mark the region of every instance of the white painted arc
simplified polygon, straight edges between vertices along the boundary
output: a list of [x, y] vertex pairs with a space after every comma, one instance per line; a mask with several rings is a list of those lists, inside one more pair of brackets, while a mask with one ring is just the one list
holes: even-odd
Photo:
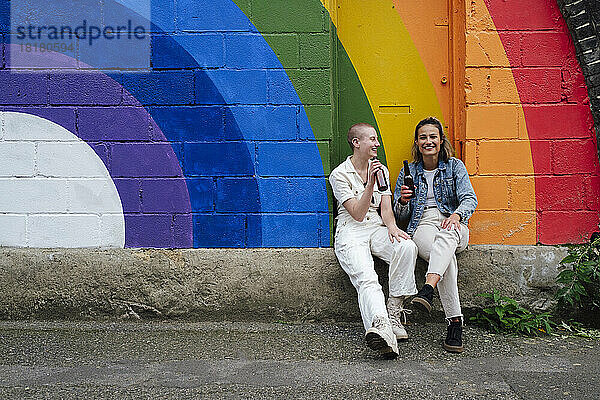
[[115, 185], [105, 165], [92, 148], [64, 127], [41, 117], [19, 112], [0, 112], [2, 127], [0, 134], [0, 246], [31, 247], [67, 247], [71, 248], [86, 247], [125, 247], [125, 225], [121, 201]]

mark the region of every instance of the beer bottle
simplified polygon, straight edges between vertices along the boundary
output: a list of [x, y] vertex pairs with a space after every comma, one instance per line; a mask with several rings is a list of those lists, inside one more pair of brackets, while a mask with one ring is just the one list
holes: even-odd
[[411, 198], [415, 197], [415, 189], [414, 180], [411, 174], [410, 173], [408, 162], [409, 161], [405, 160], [403, 161], [404, 167], [404, 176], [403, 185], [407, 186], [413, 193], [410, 197]]
[[[382, 192], [387, 190], [388, 188], [388, 184], [383, 170], [379, 170], [376, 174], [376, 182], [378, 187], [378, 191]], [[374, 156], [372, 160], [373, 160], [377, 159]]]

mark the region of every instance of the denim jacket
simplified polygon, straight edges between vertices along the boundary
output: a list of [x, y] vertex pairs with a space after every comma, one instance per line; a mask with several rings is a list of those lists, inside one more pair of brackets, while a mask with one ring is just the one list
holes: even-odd
[[[461, 218], [461, 223], [467, 224], [478, 203], [465, 166], [461, 160], [452, 157], [446, 162], [439, 160], [438, 169], [434, 177], [434, 194], [438, 210], [447, 217], [456, 212]], [[406, 232], [412, 236], [416, 229], [423, 214], [426, 201], [428, 187], [424, 173], [423, 162], [415, 163], [409, 163], [409, 168], [414, 180], [416, 191], [415, 196], [405, 205], [400, 204], [400, 192], [404, 177], [404, 170], [402, 169], [396, 183], [394, 195], [394, 209], [397, 219], [401, 222], [410, 218]]]

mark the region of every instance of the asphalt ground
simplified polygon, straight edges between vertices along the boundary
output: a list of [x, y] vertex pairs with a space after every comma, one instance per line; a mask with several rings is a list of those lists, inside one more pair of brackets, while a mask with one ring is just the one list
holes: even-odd
[[528, 338], [493, 334], [472, 325], [465, 326], [465, 352], [461, 354], [446, 353], [441, 346], [446, 327], [444, 322], [415, 323], [408, 327], [410, 340], [400, 343], [400, 355], [396, 360], [386, 361], [366, 347], [360, 324], [302, 324], [219, 322], [215, 323], [159, 322], [116, 322], [0, 321], [0, 399], [187, 399], [191, 398], [222, 399], [392, 399], [599, 399], [600, 340], [562, 335]]

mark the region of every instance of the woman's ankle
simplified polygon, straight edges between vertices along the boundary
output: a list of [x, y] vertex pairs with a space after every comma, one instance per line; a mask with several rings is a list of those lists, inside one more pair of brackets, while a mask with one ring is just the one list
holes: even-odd
[[433, 287], [434, 289], [437, 285], [437, 284], [441, 278], [441, 276], [435, 273], [427, 273], [426, 278], [425, 284], [427, 284]]

